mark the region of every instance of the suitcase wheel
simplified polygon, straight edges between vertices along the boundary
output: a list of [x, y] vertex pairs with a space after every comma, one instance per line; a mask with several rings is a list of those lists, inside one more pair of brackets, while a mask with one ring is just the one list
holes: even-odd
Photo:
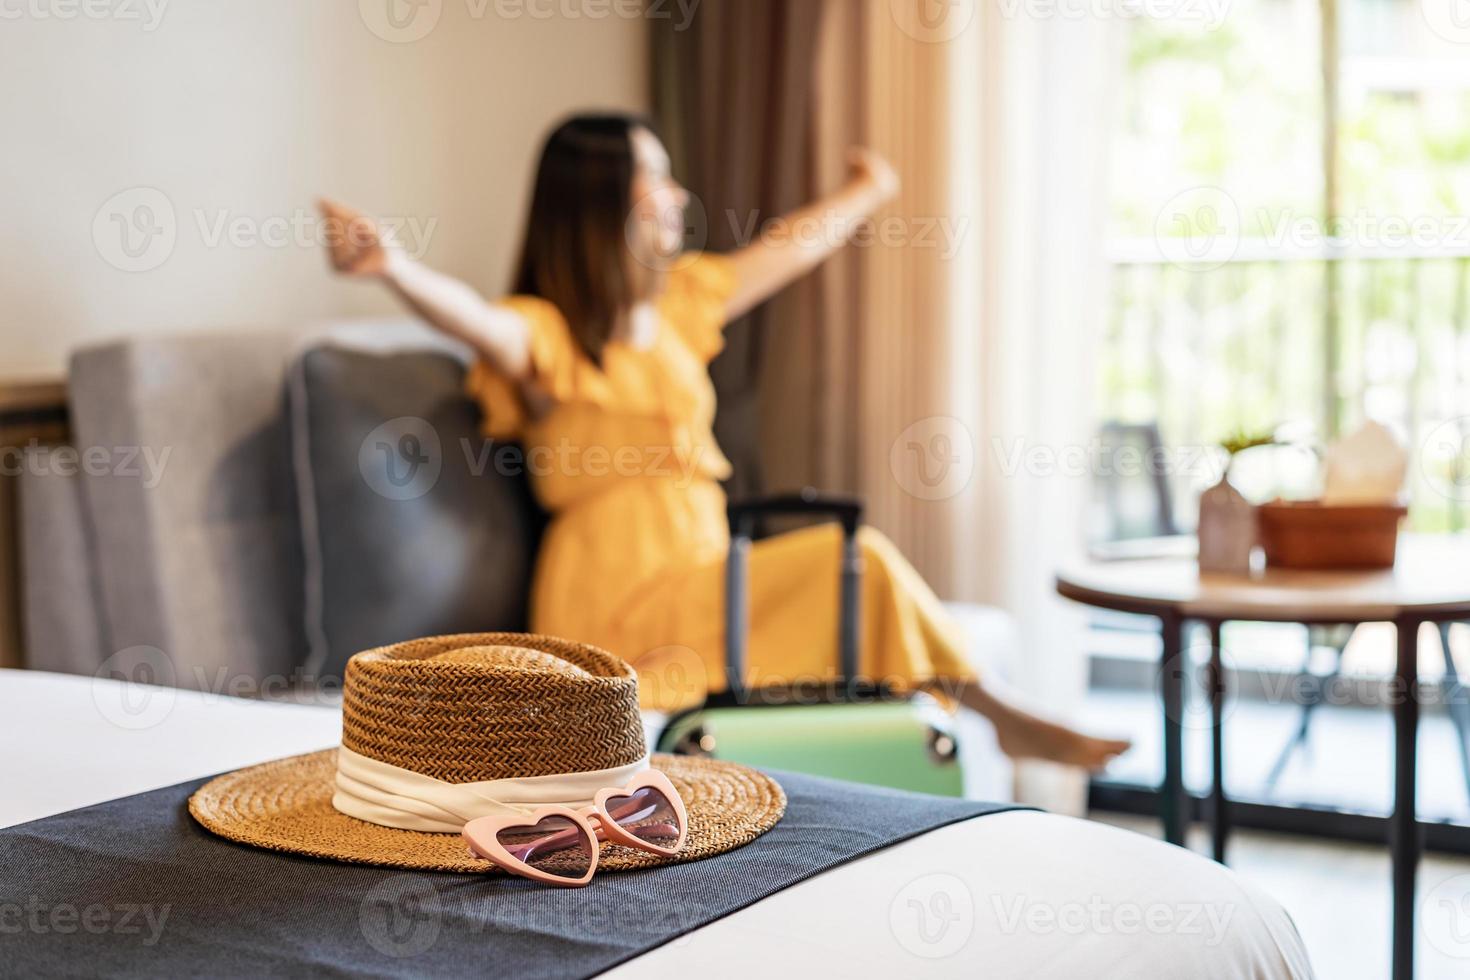
[[957, 761], [957, 745], [953, 735], [932, 727], [928, 731], [927, 746], [930, 757], [937, 764], [950, 764]]
[[701, 724], [695, 724], [681, 734], [671, 747], [672, 753], [676, 755], [703, 757], [712, 757], [716, 748], [716, 738]]

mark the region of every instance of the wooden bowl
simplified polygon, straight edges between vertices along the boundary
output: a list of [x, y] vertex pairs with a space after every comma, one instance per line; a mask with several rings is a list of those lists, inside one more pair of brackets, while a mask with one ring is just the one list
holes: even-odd
[[1395, 560], [1399, 526], [1408, 511], [1403, 505], [1325, 505], [1318, 501], [1274, 501], [1258, 507], [1258, 530], [1268, 566], [1303, 569], [1368, 569], [1393, 567]]

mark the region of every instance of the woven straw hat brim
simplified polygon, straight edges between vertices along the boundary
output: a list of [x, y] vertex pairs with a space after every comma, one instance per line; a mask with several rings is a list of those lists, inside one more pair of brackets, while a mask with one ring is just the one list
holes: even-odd
[[[203, 827], [228, 840], [276, 851], [352, 863], [413, 870], [478, 873], [498, 870], [489, 862], [470, 856], [459, 834], [438, 834], [388, 828], [347, 816], [332, 807], [337, 750], [331, 749], [270, 762], [219, 776], [196, 791], [189, 800], [189, 811]], [[614, 845], [603, 845], [598, 871], [630, 870], [709, 857], [747, 844], [774, 826], [784, 813], [787, 797], [771, 777], [739, 764], [693, 757], [654, 755], [651, 764], [669, 777], [685, 803], [690, 825], [685, 847], [677, 857], [668, 858]]]

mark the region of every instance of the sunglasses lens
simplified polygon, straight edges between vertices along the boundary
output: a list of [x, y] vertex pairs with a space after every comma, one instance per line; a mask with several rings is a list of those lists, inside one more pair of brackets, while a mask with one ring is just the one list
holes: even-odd
[[511, 855], [535, 870], [559, 877], [578, 879], [585, 876], [592, 861], [594, 845], [586, 830], [577, 823], [565, 817], [552, 815], [543, 818], [533, 825], [506, 828], [497, 832], [497, 840]]
[[623, 828], [634, 836], [659, 848], [673, 848], [678, 841], [681, 830], [681, 821], [675, 808], [662, 791], [653, 787], [642, 787], [630, 795], [608, 797], [606, 804], [607, 813]]

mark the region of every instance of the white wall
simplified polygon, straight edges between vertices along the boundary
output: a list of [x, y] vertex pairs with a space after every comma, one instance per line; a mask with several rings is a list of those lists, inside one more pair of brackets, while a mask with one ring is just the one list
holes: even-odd
[[[321, 193], [418, 223], [428, 260], [492, 293], [504, 287], [517, 245], [535, 155], [547, 124], [569, 109], [587, 106], [644, 108], [646, 101], [647, 23], [617, 5], [513, 4], [490, 0], [231, 0], [0, 0], [0, 378], [60, 375], [68, 351], [80, 343], [121, 334], [250, 326], [389, 309], [382, 291], [328, 277], [310, 204]], [[123, 252], [120, 220], [138, 222], [129, 232], [136, 259]], [[392, 9], [407, 27], [397, 32], [385, 16]], [[146, 240], [137, 227], [163, 230]]]

